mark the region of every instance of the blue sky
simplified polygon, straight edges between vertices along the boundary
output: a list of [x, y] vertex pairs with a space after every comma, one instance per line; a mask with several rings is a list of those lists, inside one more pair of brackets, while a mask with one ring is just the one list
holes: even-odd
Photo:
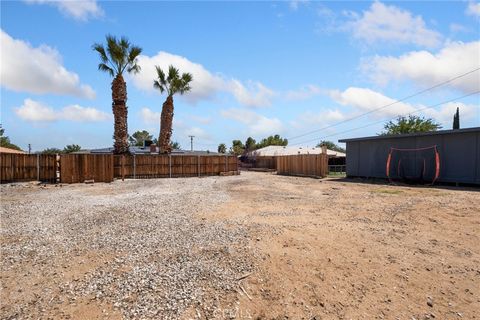
[[321, 141], [377, 134], [382, 130], [383, 120], [410, 113], [431, 117], [449, 130], [456, 107], [460, 108], [462, 127], [480, 126], [480, 94], [458, 98], [480, 90], [480, 71], [476, 71], [433, 90], [351, 121], [339, 123], [480, 67], [480, 4], [474, 1], [330, 2], [299, 1], [269, 2], [118, 2], [29, 0], [25, 1], [1, 1], [1, 122], [11, 140], [25, 150], [30, 142], [34, 151], [75, 143], [87, 148], [111, 146], [113, 130], [111, 106], [110, 76], [97, 70], [99, 59], [91, 47], [94, 42], [104, 42], [105, 35], [127, 36], [131, 42], [144, 48], [139, 63], [143, 70], [136, 76], [127, 76], [129, 117], [129, 132], [145, 129], [158, 136], [159, 114], [165, 97], [153, 89], [154, 65], [166, 67], [170, 64], [194, 75], [193, 90], [183, 97], [175, 97], [174, 140], [189, 148], [189, 135], [195, 135], [195, 148], [215, 150], [219, 143], [230, 145], [233, 139], [245, 140], [249, 136], [259, 139], [277, 133], [290, 139], [290, 144], [312, 146]]

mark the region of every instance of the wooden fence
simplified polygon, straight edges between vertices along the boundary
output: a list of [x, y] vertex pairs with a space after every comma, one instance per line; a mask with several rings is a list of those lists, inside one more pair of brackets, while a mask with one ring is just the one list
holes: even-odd
[[200, 156], [184, 155], [136, 155], [120, 156], [108, 154], [77, 154], [43, 155], [0, 154], [0, 183], [20, 181], [31, 181], [38, 180], [47, 182], [78, 183], [87, 181], [100, 182], [110, 182], [117, 178], [151, 178], [174, 177], [196, 177], [222, 174], [228, 172], [238, 172], [237, 156], [228, 156], [204, 155]]
[[60, 156], [60, 181], [63, 183], [81, 183], [86, 181], [103, 182], [112, 182], [114, 177], [113, 164], [113, 155], [103, 154], [94, 155], [90, 154], [69, 154]]
[[304, 176], [315, 177], [325, 177], [328, 173], [328, 158], [327, 154], [320, 154], [316, 155], [299, 155], [277, 156], [276, 161], [277, 174], [288, 175]]
[[134, 156], [114, 156], [114, 178], [150, 178], [173, 177], [190, 177], [199, 176], [218, 175], [224, 172], [238, 171], [238, 166], [236, 156], [202, 156], [180, 155], [138, 155]]
[[48, 154], [29, 155], [27, 154], [12, 154], [0, 153], [0, 179], [1, 183], [5, 183], [19, 181], [30, 181], [37, 180], [35, 181], [56, 182], [57, 165], [57, 156]]

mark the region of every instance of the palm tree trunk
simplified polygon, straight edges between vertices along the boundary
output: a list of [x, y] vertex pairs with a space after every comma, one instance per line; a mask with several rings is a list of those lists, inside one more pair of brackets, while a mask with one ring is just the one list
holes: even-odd
[[126, 104], [127, 98], [127, 91], [126, 84], [121, 74], [118, 74], [112, 82], [112, 109], [114, 117], [114, 154], [124, 154], [129, 152], [128, 137], [128, 133], [127, 120], [128, 112]]
[[171, 153], [171, 147], [170, 142], [172, 133], [173, 113], [174, 109], [173, 98], [172, 96], [168, 96], [162, 107], [160, 126], [160, 135], [158, 140], [159, 144], [160, 153]]

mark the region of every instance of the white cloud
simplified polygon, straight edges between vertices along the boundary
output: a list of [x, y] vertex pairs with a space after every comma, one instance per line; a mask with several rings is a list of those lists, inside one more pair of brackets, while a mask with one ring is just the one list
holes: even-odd
[[140, 114], [142, 119], [144, 123], [149, 124], [160, 124], [160, 119], [161, 113], [159, 112], [155, 112], [150, 109], [146, 107], [144, 107], [143, 109], [142, 107]]
[[302, 4], [306, 4], [310, 1], [308, 0], [291, 0], [289, 3], [290, 8], [295, 11], [298, 10], [299, 6]]
[[70, 105], [62, 108], [59, 119], [71, 121], [82, 122], [93, 122], [107, 120], [111, 118], [109, 114], [94, 108], [90, 107], [84, 107], [77, 105]]
[[324, 94], [326, 91], [322, 89], [317, 86], [310, 84], [305, 86], [304, 86], [297, 90], [290, 90], [285, 93], [285, 98], [289, 100], [293, 100], [296, 101], [301, 100], [305, 100], [317, 95], [322, 94]]
[[25, 99], [23, 105], [15, 109], [15, 113], [23, 120], [33, 122], [49, 122], [61, 120], [80, 122], [94, 122], [108, 120], [112, 117], [108, 114], [91, 107], [82, 107], [78, 105], [71, 105], [64, 107], [60, 110], [56, 111], [51, 107], [31, 99]]
[[46, 122], [53, 121], [57, 120], [58, 116], [52, 108], [41, 103], [30, 99], [25, 99], [24, 104], [15, 110], [16, 114], [22, 119], [27, 121], [38, 122]]
[[232, 79], [229, 84], [228, 87], [230, 91], [234, 96], [238, 102], [239, 102], [243, 105], [251, 107], [258, 107], [267, 106], [271, 105], [270, 99], [274, 96], [274, 92], [259, 82], [255, 82], [249, 81], [246, 87], [239, 81], [235, 79]]
[[353, 32], [353, 36], [358, 39], [368, 43], [381, 42], [390, 42], [420, 45], [418, 46], [434, 47], [440, 44], [442, 36], [437, 32], [428, 28], [421, 16], [414, 16], [410, 12], [394, 6], [375, 1], [372, 4], [369, 9], [361, 14], [354, 12], [347, 13], [352, 20], [347, 23], [347, 28]]
[[225, 118], [234, 120], [246, 125], [248, 130], [249, 134], [254, 135], [267, 135], [276, 134], [282, 132], [284, 128], [281, 121], [277, 118], [269, 118], [252, 111], [235, 108], [224, 110], [221, 111], [221, 115]]
[[[380, 93], [367, 88], [350, 87], [342, 92], [338, 90], [332, 90], [330, 93], [330, 97], [336, 102], [345, 106], [350, 106], [363, 112], [368, 112], [396, 102], [396, 100], [388, 97]], [[377, 117], [390, 116], [394, 116], [415, 111], [417, 109], [409, 104], [400, 102], [374, 112], [372, 115]]]
[[469, 32], [471, 30], [466, 27], [462, 25], [455, 23], [451, 23], [449, 26], [450, 32], [453, 33]]
[[131, 76], [135, 86], [146, 91], [159, 91], [153, 88], [153, 81], [157, 78], [155, 65], [160, 66], [164, 71], [168, 70], [168, 65], [173, 65], [182, 72], [188, 72], [193, 75], [192, 90], [184, 95], [184, 99], [191, 103], [195, 103], [201, 100], [212, 99], [220, 92], [226, 92], [231, 94], [236, 98], [238, 102], [246, 106], [255, 107], [267, 106], [270, 105], [270, 99], [274, 92], [259, 82], [248, 82], [246, 86], [237, 79], [227, 79], [218, 74], [213, 74], [200, 64], [191, 61], [184, 57], [161, 51], [153, 57], [142, 55], [138, 58], [138, 63], [143, 70], [139, 73]]
[[67, 70], [62, 64], [61, 57], [57, 51], [47, 46], [42, 46], [34, 48], [29, 44], [21, 40], [14, 39], [2, 30], [0, 30], [1, 54], [0, 82], [2, 86], [10, 90], [26, 92], [37, 94], [44, 94], [49, 93], [53, 94], [70, 95], [91, 99], [95, 98], [95, 92], [90, 86], [81, 84], [77, 74]]
[[[173, 130], [174, 140], [183, 137], [188, 137], [189, 135], [193, 135], [198, 138], [202, 139], [203, 141], [210, 140], [211, 136], [202, 128], [194, 126], [191, 126], [182, 120], [174, 117], [173, 122]], [[140, 110], [140, 115], [142, 119], [145, 124], [154, 124], [158, 125], [157, 130], [159, 130], [161, 112], [155, 112], [149, 108], [145, 107]], [[204, 120], [207, 118], [201, 118]]]
[[[461, 74], [475, 69], [480, 66], [480, 41], [468, 42], [470, 43], [456, 42], [451, 42], [446, 44], [438, 53], [434, 54], [427, 51], [413, 51], [405, 54], [399, 57], [383, 56], [377, 56], [365, 61], [362, 66], [363, 71], [367, 74], [377, 83], [381, 85], [385, 85], [392, 80], [411, 80], [423, 87], [431, 86], [448, 80]], [[450, 87], [469, 93], [480, 89], [480, 77], [478, 71], [467, 76], [457, 79], [447, 85]]]
[[56, 7], [64, 14], [68, 16], [72, 17], [77, 20], [86, 21], [91, 18], [95, 18], [102, 17], [104, 13], [101, 7], [98, 5], [96, 0], [26, 0], [27, 3], [34, 4], [46, 4], [51, 5]]
[[459, 108], [460, 118], [461, 124], [463, 120], [467, 120], [475, 118], [479, 105], [465, 104], [458, 102], [450, 102], [439, 107], [441, 108], [430, 108], [421, 112], [426, 116], [432, 118], [443, 125], [445, 130], [451, 128], [453, 121], [453, 115], [455, 114], [457, 107]]
[[[350, 87], [342, 92], [337, 90], [331, 91], [330, 95], [333, 100], [342, 105], [353, 107], [355, 110], [352, 115], [373, 111], [370, 116], [377, 118], [394, 118], [398, 116], [404, 116], [410, 114], [418, 115], [432, 118], [436, 121], [441, 123], [446, 129], [450, 126], [457, 107], [460, 108], [461, 119], [468, 120], [473, 119], [478, 111], [479, 106], [471, 104], [464, 104], [460, 102], [451, 102], [430, 108], [423, 104], [413, 105], [408, 103], [400, 102], [391, 104], [398, 100], [393, 99], [371, 89]], [[338, 111], [338, 120], [332, 119], [332, 122], [344, 120], [342, 113]], [[323, 114], [318, 117], [319, 122], [329, 114]], [[312, 115], [305, 115], [305, 119], [308, 116], [314, 121], [315, 117]], [[391, 105], [380, 110], [375, 110], [387, 105]], [[331, 117], [336, 116], [332, 112]]]
[[204, 116], [206, 117], [201, 116], [191, 115], [188, 117], [193, 121], [206, 125], [211, 123], [212, 122], [212, 118], [209, 116]]
[[466, 10], [466, 14], [478, 17], [480, 17], [480, 2], [470, 1], [469, 2]]

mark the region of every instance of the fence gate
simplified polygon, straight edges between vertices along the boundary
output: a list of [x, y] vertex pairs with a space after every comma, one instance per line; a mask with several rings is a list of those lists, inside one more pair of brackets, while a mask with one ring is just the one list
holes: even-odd
[[96, 182], [112, 182], [114, 175], [113, 155], [108, 154], [104, 155], [78, 154], [69, 154], [65, 155], [62, 155], [60, 159], [60, 178], [62, 183], [80, 183], [89, 180]]

